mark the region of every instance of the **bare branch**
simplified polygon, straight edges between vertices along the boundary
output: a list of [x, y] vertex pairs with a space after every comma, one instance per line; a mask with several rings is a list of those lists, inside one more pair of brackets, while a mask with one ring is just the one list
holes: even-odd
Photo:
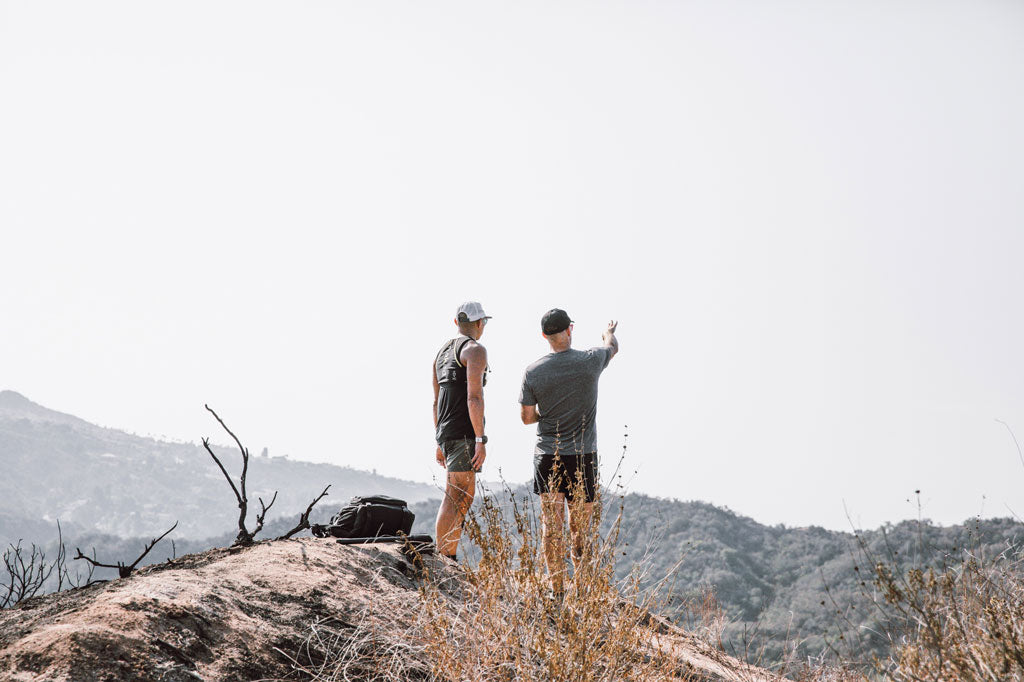
[[234, 440], [245, 458], [247, 459], [248, 455], [247, 449], [243, 446], [238, 438], [226, 425], [216, 412], [206, 404], [203, 406], [212, 414], [225, 430]]
[[[125, 578], [129, 577], [139, 563], [151, 550], [161, 540], [165, 537], [177, 527], [178, 521], [173, 526], [157, 538], [152, 539], [145, 547], [141, 554], [129, 565], [119, 562], [116, 565], [99, 562], [93, 558], [83, 555], [80, 549], [76, 548], [77, 555], [73, 559], [87, 561], [93, 568], [98, 567], [117, 569], [120, 578]], [[90, 570], [90, 579], [92, 573]]]
[[11, 564], [8, 563], [10, 549], [4, 552], [3, 561], [7, 570], [9, 580], [6, 591], [6, 594], [0, 597], [0, 608], [6, 608], [14, 603], [15, 581], [15, 573], [11, 568]]
[[61, 592], [66, 581], [70, 585], [71, 581], [67, 566], [66, 548], [63, 541], [62, 528], [59, 519], [57, 519], [58, 537], [58, 554], [55, 562], [55, 566], [57, 573], [57, 583], [56, 592]]
[[253, 537], [263, 529], [265, 517], [267, 512], [273, 505], [279, 492], [275, 491], [272, 499], [269, 505], [265, 505], [261, 497], [258, 498], [261, 506], [261, 511], [256, 517], [257, 524], [251, 535]]
[[238, 438], [226, 425], [216, 412], [206, 404], [203, 406], [210, 412], [237, 444], [242, 455], [243, 465], [240, 481], [240, 492], [222, 464], [210, 448], [208, 439], [204, 438], [202, 442], [208, 452], [218, 465], [231, 486], [238, 502], [239, 512], [238, 526], [239, 532], [233, 544], [237, 546], [246, 546], [252, 543], [254, 533], [250, 533], [246, 528], [245, 521], [247, 514], [247, 502], [246, 483], [249, 454]]
[[11, 606], [36, 595], [57, 566], [57, 561], [47, 564], [43, 550], [34, 544], [27, 551], [22, 545], [21, 539], [16, 544], [12, 543], [4, 553], [2, 559], [8, 582], [5, 588], [0, 588], [7, 593], [0, 596], [0, 608]]
[[[88, 570], [85, 577], [84, 587], [92, 584], [95, 571], [95, 564], [88, 564]], [[76, 569], [76, 586], [80, 587], [83, 586], [80, 575], [78, 574]], [[94, 547], [92, 550], [92, 559], [96, 560], [96, 552]]]
[[279, 540], [287, 539], [301, 531], [310, 528], [309, 518], [314, 507], [321, 499], [327, 495], [330, 485], [328, 485], [319, 496], [314, 499], [300, 516], [299, 523], [285, 534], [277, 538]]
[[242, 506], [243, 500], [230, 476], [217, 456], [213, 452], [209, 445], [209, 440], [206, 438], [202, 438], [202, 443], [221, 470], [227, 480], [233, 491], [240, 507]]
[[[76, 547], [76, 555], [73, 560], [85, 560], [94, 568], [98, 567], [116, 569], [120, 571], [123, 567], [123, 564], [119, 563], [115, 565], [100, 562], [95, 559], [84, 555], [79, 548]], [[93, 555], [95, 558], [95, 550]]]
[[127, 577], [135, 568], [138, 564], [153, 548], [160, 541], [174, 530], [178, 526], [177, 520], [174, 525], [157, 538], [154, 538], [150, 543], [146, 545], [143, 551], [127, 569], [127, 574], [121, 577]]

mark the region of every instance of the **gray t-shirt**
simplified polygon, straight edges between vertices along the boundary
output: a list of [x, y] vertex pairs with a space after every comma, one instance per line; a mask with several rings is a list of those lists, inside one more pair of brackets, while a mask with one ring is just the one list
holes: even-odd
[[528, 366], [525, 371], [519, 401], [523, 405], [536, 405], [541, 417], [537, 427], [535, 454], [555, 454], [556, 450], [565, 455], [592, 453], [597, 451], [596, 416], [599, 377], [613, 355], [610, 347], [597, 347], [584, 351], [572, 349], [558, 353], [550, 353]]

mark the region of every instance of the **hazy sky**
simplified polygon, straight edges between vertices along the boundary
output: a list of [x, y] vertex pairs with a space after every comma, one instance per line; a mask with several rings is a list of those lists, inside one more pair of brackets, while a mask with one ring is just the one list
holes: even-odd
[[106, 426], [175, 439], [223, 438], [202, 404], [213, 405], [251, 448], [426, 481], [443, 473], [434, 461], [428, 368], [461, 300], [479, 299], [494, 318], [483, 336], [493, 372], [485, 394], [490, 443], [486, 477], [523, 481], [531, 475], [533, 429], [519, 423], [517, 397], [523, 367], [547, 351], [538, 327], [542, 312], [559, 305], [576, 319], [576, 346], [595, 345], [608, 318], [619, 318], [622, 351], [602, 378], [598, 436], [607, 474], [614, 465], [629, 426], [627, 471], [634, 491], [725, 505], [762, 522], [849, 528], [843, 504], [864, 527], [917, 515], [908, 498], [921, 488], [925, 516], [944, 522], [1024, 511], [1024, 468], [999, 417], [1024, 434], [1024, 3], [978, 1], [588, 2], [317, 2], [0, 2], [0, 387]]

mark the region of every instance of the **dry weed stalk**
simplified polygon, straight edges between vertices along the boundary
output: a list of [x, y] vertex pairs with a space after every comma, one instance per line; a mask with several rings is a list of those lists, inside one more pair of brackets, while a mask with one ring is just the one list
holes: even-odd
[[709, 585], [701, 585], [697, 595], [684, 601], [679, 612], [682, 617], [681, 625], [691, 634], [717, 649], [724, 650], [723, 635], [729, 619], [717, 598], [714, 588]]

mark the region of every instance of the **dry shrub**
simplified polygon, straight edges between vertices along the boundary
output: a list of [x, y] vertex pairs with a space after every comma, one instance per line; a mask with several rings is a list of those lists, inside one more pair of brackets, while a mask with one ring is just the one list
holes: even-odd
[[607, 538], [597, 532], [599, 510], [584, 534], [584, 551], [561, 592], [557, 582], [547, 578], [537, 516], [531, 504], [506, 490], [505, 506], [486, 493], [477, 509], [467, 517], [466, 532], [481, 554], [478, 561], [465, 567], [465, 592], [459, 598], [429, 585], [423, 591], [426, 641], [433, 679], [454, 681], [473, 680], [650, 680], [686, 679], [679, 662], [666, 652], [650, 624], [652, 613], [658, 613], [666, 595], [661, 590], [641, 587], [642, 566], [624, 580], [616, 580], [614, 569], [622, 507]]
[[[506, 489], [502, 502], [487, 493], [466, 519], [465, 530], [479, 558], [459, 565], [455, 579], [449, 571], [429, 571], [440, 559], [427, 560], [414, 605], [395, 594], [395, 603], [377, 604], [347, 622], [325, 620], [318, 622], [292, 662], [301, 676], [319, 681], [366, 680], [496, 681], [500, 680], [649, 681], [690, 679], [677, 659], [663, 650], [654, 614], [664, 602], [664, 590], [641, 588], [641, 567], [625, 580], [615, 579], [614, 566], [621, 509], [609, 537], [599, 537], [596, 521], [587, 531], [584, 558], [576, 564], [563, 592], [553, 591], [544, 566], [539, 523], [533, 505]], [[380, 620], [383, 614], [409, 621], [404, 628]]]
[[729, 620], [717, 597], [713, 586], [704, 584], [699, 587], [696, 595], [683, 601], [677, 615], [681, 625], [687, 632], [719, 650], [724, 650], [723, 635]]
[[903, 681], [940, 680], [979, 680], [1005, 682], [1024, 680], [1024, 576], [1020, 554], [1006, 552], [992, 560], [966, 555], [959, 565], [939, 570], [913, 569], [900, 575], [885, 564], [876, 564], [874, 580], [885, 606], [904, 626], [902, 636], [896, 635], [889, 660], [878, 663], [881, 672], [892, 679]]

